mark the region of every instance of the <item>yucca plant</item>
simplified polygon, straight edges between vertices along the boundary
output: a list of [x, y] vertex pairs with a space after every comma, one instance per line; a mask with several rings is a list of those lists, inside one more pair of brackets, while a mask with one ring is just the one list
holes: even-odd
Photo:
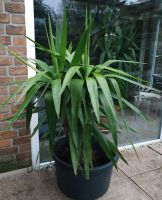
[[[64, 127], [66, 137], [68, 138], [72, 165], [75, 175], [77, 172], [78, 168], [83, 167], [87, 178], [89, 178], [89, 172], [92, 167], [93, 169], [93, 150], [92, 145], [93, 137], [97, 141], [107, 157], [116, 165], [114, 158], [117, 155], [126, 162], [122, 155], [118, 149], [118, 129], [121, 128], [129, 129], [124, 119], [124, 106], [125, 104], [146, 120], [146, 116], [137, 108], [121, 96], [120, 86], [125, 82], [143, 87], [141, 84], [136, 82], [134, 77], [120, 70], [109, 67], [116, 62], [130, 62], [128, 61], [110, 60], [101, 65], [91, 65], [89, 56], [90, 40], [90, 34], [93, 22], [90, 17], [86, 14], [85, 27], [85, 31], [81, 37], [76, 49], [71, 52], [71, 48], [67, 49], [67, 17], [65, 12], [63, 17], [61, 29], [57, 27], [56, 35], [54, 37], [51, 22], [49, 16], [48, 23], [47, 39], [49, 48], [47, 48], [28, 38], [31, 41], [35, 44], [36, 48], [46, 53], [48, 53], [51, 59], [51, 65], [49, 65], [44, 61], [36, 59], [29, 59], [25, 60], [8, 49], [9, 52], [29, 67], [36, 71], [36, 75], [21, 83], [21, 84], [17, 90], [1, 107], [2, 110], [22, 89], [22, 93], [17, 100], [17, 104], [24, 98], [23, 102], [16, 113], [11, 117], [5, 120], [11, 121], [11, 124], [21, 117], [26, 112], [27, 126], [28, 130], [32, 114], [33, 113], [40, 111], [39, 104], [40, 100], [44, 98], [45, 102], [45, 107], [41, 108], [44, 110], [44, 115], [36, 126], [32, 134], [33, 136], [43, 123], [48, 123], [48, 130], [44, 137], [48, 138], [51, 155], [53, 155], [55, 146], [55, 141], [59, 134], [58, 128]], [[114, 100], [119, 102], [123, 119], [123, 123], [118, 120], [114, 105]], [[102, 134], [101, 128], [106, 128], [111, 135], [112, 140]], [[101, 116], [105, 118], [104, 123], [101, 119]]]

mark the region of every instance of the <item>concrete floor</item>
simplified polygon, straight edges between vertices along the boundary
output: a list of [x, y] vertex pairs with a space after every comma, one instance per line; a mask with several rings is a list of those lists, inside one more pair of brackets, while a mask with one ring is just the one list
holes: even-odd
[[[139, 161], [132, 150], [128, 150], [123, 152], [124, 156], [127, 158], [129, 165], [126, 165], [121, 161], [118, 162], [119, 171], [114, 170], [111, 181], [110, 187], [106, 194], [98, 200], [162, 200], [162, 143], [156, 144], [138, 148], [137, 151], [141, 161]], [[69, 200], [59, 190], [56, 183], [55, 175], [51, 168], [47, 168], [36, 172], [28, 172], [24, 169], [3, 174], [0, 174], [0, 200]]]

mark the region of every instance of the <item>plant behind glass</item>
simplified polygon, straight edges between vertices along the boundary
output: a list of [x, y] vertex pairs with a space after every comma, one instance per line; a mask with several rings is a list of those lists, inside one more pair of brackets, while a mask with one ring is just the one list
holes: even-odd
[[[118, 62], [117, 60], [110, 60], [101, 65], [92, 65], [89, 63], [90, 33], [92, 26], [92, 20], [86, 14], [85, 27], [85, 31], [81, 37], [77, 47], [74, 51], [66, 49], [67, 43], [67, 20], [66, 13], [64, 13], [62, 23], [61, 32], [57, 29], [55, 38], [53, 34], [50, 19], [49, 20], [47, 38], [49, 48], [47, 48], [31, 40], [39, 50], [49, 54], [51, 58], [52, 66], [47, 65], [47, 63], [37, 59], [28, 59], [27, 61], [17, 55], [8, 49], [9, 52], [29, 67], [36, 71], [36, 75], [21, 83], [21, 84], [17, 90], [1, 107], [2, 110], [22, 89], [23, 91], [17, 101], [17, 104], [25, 97], [17, 112], [11, 117], [7, 119], [12, 123], [21, 117], [24, 112], [26, 112], [27, 128], [29, 129], [30, 122], [32, 114], [39, 111], [39, 101], [44, 97], [45, 100], [44, 115], [35, 128], [32, 134], [33, 136], [43, 123], [47, 122], [48, 126], [48, 131], [44, 136], [49, 142], [50, 153], [53, 155], [55, 146], [55, 140], [59, 133], [57, 125], [59, 120], [59, 128], [64, 127], [65, 134], [69, 141], [71, 158], [74, 173], [77, 174], [78, 167], [84, 167], [86, 178], [89, 178], [89, 172], [93, 165], [93, 154], [92, 143], [93, 137], [98, 142], [105, 154], [113, 163], [116, 166], [114, 158], [117, 155], [126, 162], [126, 161], [118, 150], [118, 128], [124, 127], [122, 128], [128, 129], [124, 119], [124, 111], [123, 106], [126, 105], [136, 112], [142, 117], [146, 119], [146, 117], [135, 107], [121, 96], [120, 87], [121, 83], [124, 81], [144, 87], [142, 85], [134, 81], [132, 76], [120, 70], [110, 67], [111, 64]], [[114, 100], [118, 101], [120, 106], [123, 119], [123, 123], [119, 124], [114, 105]], [[103, 128], [108, 130], [112, 137], [112, 141], [103, 135], [99, 127]], [[101, 117], [107, 118], [105, 122], [101, 122]], [[37, 66], [37, 68], [33, 67], [33, 63]]]

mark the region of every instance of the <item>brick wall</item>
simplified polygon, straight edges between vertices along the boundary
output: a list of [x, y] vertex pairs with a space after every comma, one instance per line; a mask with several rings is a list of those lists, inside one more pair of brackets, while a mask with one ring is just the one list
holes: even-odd
[[[12, 125], [12, 128], [8, 130], [7, 127], [8, 123], [0, 121], [0, 172], [8, 171], [19, 168], [24, 167], [31, 165], [30, 141], [27, 135], [25, 127], [25, 120], [20, 120]], [[0, 0], [0, 43], [6, 46], [13, 51], [20, 55], [24, 57], [26, 56], [26, 44], [24, 36], [25, 32], [25, 18], [24, 14], [25, 10], [24, 5], [24, 0]], [[25, 80], [27, 77], [27, 70], [26, 66], [13, 57], [4, 49], [0, 49], [0, 104], [2, 104], [6, 99], [8, 97], [15, 92], [17, 85], [9, 83]], [[7, 107], [0, 112], [0, 120], [10, 116], [10, 115], [15, 113], [18, 107], [19, 106], [15, 106], [15, 101], [14, 99]]]

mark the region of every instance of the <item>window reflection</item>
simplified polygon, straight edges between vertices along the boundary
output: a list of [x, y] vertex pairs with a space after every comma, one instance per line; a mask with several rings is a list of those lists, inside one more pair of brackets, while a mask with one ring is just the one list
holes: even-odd
[[[46, 46], [45, 37], [44, 25], [47, 20], [48, 12], [50, 15], [52, 20], [54, 33], [56, 23], [60, 20], [64, 10], [66, 7], [68, 14], [68, 40], [73, 42], [74, 47], [84, 29], [84, 18], [86, 6], [87, 6], [94, 18], [94, 24], [91, 36], [91, 63], [102, 63], [109, 59], [133, 60], [134, 61], [140, 62], [140, 64], [117, 64], [112, 67], [120, 69], [138, 77], [139, 79], [142, 78], [148, 81], [148, 85], [157, 87], [157, 88], [162, 89], [162, 80], [161, 76], [162, 72], [162, 20], [162, 0], [88, 0], [53, 0], [55, 1], [47, 0], [34, 0], [35, 8], [35, 34], [37, 42], [41, 42]], [[147, 100], [143, 100], [139, 105], [139, 108], [147, 113], [153, 120], [153, 125], [148, 125], [140, 118], [136, 118], [132, 112], [126, 108], [125, 109], [127, 120], [130, 126], [137, 130], [136, 134], [131, 133], [134, 143], [160, 138], [159, 137], [161, 118], [161, 103], [155, 104]], [[134, 103], [134, 97], [138, 95], [141, 89], [130, 85], [125, 85], [123, 92], [123, 96]], [[121, 144], [127, 144], [128, 140], [124, 133], [121, 133]], [[44, 57], [48, 60], [48, 56], [37, 50], [36, 54], [38, 58]]]

